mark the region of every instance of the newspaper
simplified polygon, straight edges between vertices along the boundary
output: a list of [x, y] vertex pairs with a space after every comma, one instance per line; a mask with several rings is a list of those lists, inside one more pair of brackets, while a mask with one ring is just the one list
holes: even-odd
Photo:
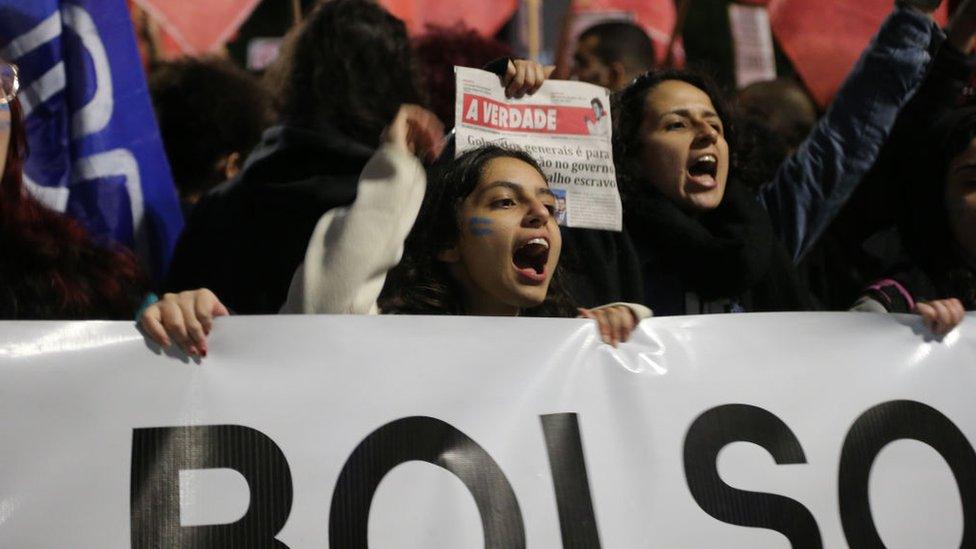
[[622, 225], [622, 208], [616, 181], [611, 142], [612, 131], [609, 92], [604, 88], [586, 83], [548, 80], [535, 94], [518, 99], [507, 99], [498, 75], [477, 69], [455, 67], [457, 86], [455, 113], [457, 154], [491, 143], [522, 150], [533, 156], [542, 167], [557, 198], [557, 221], [564, 226], [621, 231]]

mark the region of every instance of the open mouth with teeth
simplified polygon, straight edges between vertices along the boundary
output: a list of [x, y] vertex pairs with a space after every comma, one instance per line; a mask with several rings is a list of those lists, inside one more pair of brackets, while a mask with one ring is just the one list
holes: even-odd
[[716, 156], [712, 154], [707, 154], [691, 161], [688, 170], [689, 179], [698, 184], [705, 187], [712, 188], [717, 184], [718, 160]]
[[513, 264], [519, 276], [528, 282], [537, 284], [546, 281], [546, 267], [549, 258], [550, 244], [545, 238], [537, 237], [520, 243], [513, 252]]

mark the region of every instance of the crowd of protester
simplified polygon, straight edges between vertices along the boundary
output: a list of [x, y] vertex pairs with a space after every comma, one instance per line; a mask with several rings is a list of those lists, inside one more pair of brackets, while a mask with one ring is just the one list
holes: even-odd
[[216, 315], [286, 313], [516, 315], [593, 318], [607, 343], [625, 342], [638, 322], [650, 316], [771, 311], [847, 310], [920, 314], [935, 335], [948, 333], [976, 306], [976, 106], [970, 106], [969, 84], [975, 72], [976, 0], [963, 1], [945, 30], [933, 20], [931, 2], [898, 1], [825, 112], [820, 113], [799, 82], [785, 79], [751, 85], [730, 98], [700, 72], [656, 67], [653, 44], [641, 28], [626, 22], [601, 23], [581, 33], [573, 58], [572, 77], [612, 90], [614, 160], [623, 206], [623, 232], [558, 227], [555, 198], [536, 159], [516, 150], [487, 146], [455, 156], [451, 135], [454, 107], [454, 64], [493, 70], [510, 96], [532, 95], [552, 71], [529, 60], [514, 59], [506, 46], [465, 29], [435, 28], [411, 41], [402, 22], [376, 4], [361, 0], [334, 0], [318, 5], [287, 39], [281, 59], [268, 71], [282, 82], [274, 90], [223, 60], [185, 60], [156, 67], [150, 81], [159, 124], [188, 219], [163, 288], [151, 288], [131, 253], [89, 238], [78, 225], [34, 201], [23, 187], [24, 126], [13, 83], [5, 77], [3, 115], [8, 117], [0, 185], [0, 245], [11, 261], [0, 262], [0, 315], [4, 318], [136, 318], [149, 336], [164, 345], [177, 344], [192, 355], [207, 355], [206, 339]]

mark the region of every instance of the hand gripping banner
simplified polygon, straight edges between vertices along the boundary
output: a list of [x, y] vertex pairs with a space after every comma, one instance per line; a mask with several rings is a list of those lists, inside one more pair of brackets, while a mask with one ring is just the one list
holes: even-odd
[[617, 349], [601, 343], [594, 325], [587, 320], [432, 317], [244, 317], [219, 319], [211, 336], [209, 357], [198, 364], [148, 344], [130, 323], [0, 322], [0, 547], [46, 547], [511, 548], [724, 547], [728, 548], [911, 547], [972, 547], [976, 541], [976, 316], [938, 342], [925, 337], [918, 318], [856, 313], [677, 316], [646, 321]]

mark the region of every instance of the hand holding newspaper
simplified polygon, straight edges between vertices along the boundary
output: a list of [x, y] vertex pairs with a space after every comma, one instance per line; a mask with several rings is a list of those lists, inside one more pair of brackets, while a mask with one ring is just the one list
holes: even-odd
[[522, 150], [533, 156], [543, 169], [557, 198], [557, 221], [564, 226], [620, 231], [622, 227], [622, 208], [616, 181], [611, 144], [612, 130], [608, 89], [580, 82], [547, 80], [535, 94], [518, 99], [508, 99], [497, 75], [486, 71], [455, 66], [457, 85], [455, 113], [456, 127], [456, 150], [458, 155], [488, 143]]

